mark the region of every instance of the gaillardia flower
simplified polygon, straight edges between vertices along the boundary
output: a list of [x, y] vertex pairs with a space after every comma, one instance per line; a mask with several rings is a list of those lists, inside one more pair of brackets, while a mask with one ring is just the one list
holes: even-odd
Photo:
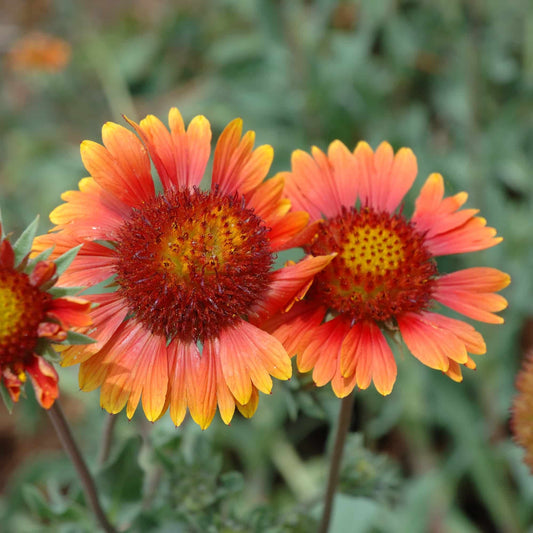
[[410, 219], [403, 214], [402, 200], [414, 182], [417, 172], [416, 158], [410, 149], [402, 148], [395, 156], [389, 143], [382, 143], [374, 153], [367, 143], [360, 142], [352, 154], [339, 140], [329, 146], [327, 155], [315, 147], [310, 155], [302, 151], [293, 152], [291, 172], [284, 173], [287, 194], [294, 209], [308, 211], [312, 221], [319, 221], [314, 239], [303, 248], [309, 255], [337, 254], [330, 264], [318, 274], [306, 297], [288, 312], [272, 319], [265, 327], [281, 340], [291, 355], [297, 354], [298, 369], [303, 372], [312, 370], [315, 383], [321, 386], [331, 381], [334, 392], [340, 397], [347, 396], [355, 386], [365, 390], [373, 380], [378, 391], [385, 395], [391, 392], [397, 373], [396, 363], [383, 331], [399, 332], [411, 353], [428, 367], [441, 370], [457, 382], [462, 379], [460, 365], [476, 368], [469, 354], [483, 354], [486, 347], [481, 336], [471, 325], [431, 310], [437, 302], [473, 319], [494, 323], [504, 322], [495, 312], [506, 308], [506, 300], [495, 293], [511, 281], [508, 275], [492, 268], [476, 267], [445, 274], [438, 271], [434, 257], [482, 250], [498, 244], [501, 240], [474, 209], [460, 209], [467, 199], [466, 192], [444, 198], [443, 178], [438, 174], [430, 175], [417, 198], [414, 212]]
[[[66, 342], [69, 327], [84, 327], [90, 324], [89, 310], [90, 302], [69, 296], [57, 297], [53, 286], [56, 280], [56, 265], [53, 261], [39, 260], [28, 262], [27, 253], [31, 250], [23, 250], [27, 243], [31, 245], [31, 238], [27, 240], [21, 238], [15, 245], [15, 250], [4, 234], [0, 223], [0, 385], [5, 387], [12, 401], [18, 402], [23, 384], [29, 375], [39, 404], [46, 409], [50, 408], [58, 396], [58, 377], [53, 365], [42, 356], [50, 347], [50, 343], [56, 344]], [[16, 257], [22, 258], [17, 265]]]
[[[303, 243], [309, 216], [302, 212], [290, 212], [290, 203], [283, 196], [284, 181], [279, 177], [263, 182], [274, 156], [270, 145], [253, 148], [254, 132], [242, 133], [242, 120], [234, 120], [221, 133], [214, 154], [211, 188], [206, 190], [199, 189], [210, 155], [211, 131], [209, 122], [202, 115], [194, 118], [186, 130], [180, 113], [174, 107], [169, 114], [170, 131], [155, 116], [148, 116], [138, 124], [128, 121], [139, 136], [115, 123], [105, 123], [102, 133], [104, 146], [86, 140], [81, 146], [82, 159], [91, 176], [80, 181], [79, 190], [63, 194], [64, 203], [50, 214], [55, 231], [38, 239], [43, 249], [55, 244], [55, 253], [83, 243], [79, 254], [60, 280], [65, 284], [91, 287], [107, 280], [112, 291], [86, 297], [99, 306], [92, 312], [93, 328], [87, 332], [98, 341], [94, 344], [64, 350], [62, 365], [81, 363], [79, 379], [82, 390], [91, 390], [101, 386], [101, 406], [113, 414], [125, 409], [131, 419], [141, 398], [146, 417], [153, 422], [170, 407], [170, 416], [177, 426], [183, 421], [187, 409], [202, 428], [209, 426], [218, 405], [223, 421], [229, 423], [236, 407], [249, 418], [257, 408], [258, 392], [270, 393], [273, 377], [285, 380], [291, 376], [291, 361], [280, 341], [257, 326], [266, 318], [281, 309], [287, 309], [306, 293], [315, 273], [330, 262], [333, 257], [311, 257], [275, 271], [271, 269], [277, 251]], [[159, 176], [161, 193], [156, 192], [150, 158]]]

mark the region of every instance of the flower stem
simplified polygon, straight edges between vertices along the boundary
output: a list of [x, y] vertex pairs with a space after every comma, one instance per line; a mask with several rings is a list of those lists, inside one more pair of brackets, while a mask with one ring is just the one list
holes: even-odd
[[116, 415], [108, 414], [106, 418], [102, 436], [102, 441], [98, 459], [98, 465], [101, 467], [107, 461], [111, 447], [112, 440], [115, 424], [117, 419]]
[[333, 501], [339, 477], [340, 467], [342, 459], [346, 437], [349, 429], [355, 394], [351, 393], [342, 399], [337, 423], [337, 427], [330, 465], [327, 487], [324, 502], [324, 509], [321, 522], [319, 529], [319, 533], [327, 533], [328, 531], [333, 508]]
[[109, 522], [99, 502], [94, 481], [89, 471], [78, 447], [74, 440], [71, 430], [57, 399], [52, 407], [47, 411], [57, 434], [62, 445], [69, 456], [78, 474], [80, 480], [87, 500], [101, 528], [107, 533], [116, 533], [116, 531]]

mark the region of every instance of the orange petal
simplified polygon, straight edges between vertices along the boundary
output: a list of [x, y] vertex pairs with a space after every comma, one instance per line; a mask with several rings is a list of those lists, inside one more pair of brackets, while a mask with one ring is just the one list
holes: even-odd
[[154, 197], [155, 191], [150, 169], [150, 162], [146, 151], [138, 139], [133, 133], [119, 125], [107, 122], [102, 129], [102, 135], [105, 147], [91, 141], [84, 141], [81, 145], [81, 155], [84, 164], [96, 181], [101, 187], [115, 196], [129, 206], [140, 205]]
[[200, 426], [202, 430], [207, 428], [210, 424], [216, 412], [217, 398], [217, 380], [215, 355], [211, 348], [207, 349], [205, 343], [202, 355], [198, 350], [190, 349], [190, 364], [187, 369], [186, 384], [187, 382], [187, 395], [189, 410], [194, 421]]
[[449, 367], [449, 359], [455, 360], [459, 363], [464, 363], [467, 359], [467, 355], [465, 345], [451, 332], [439, 326], [438, 322], [433, 322], [431, 313], [406, 313], [396, 318], [403, 338], [408, 348], [415, 357], [419, 359], [422, 363], [432, 368], [441, 370], [445, 373]]
[[142, 385], [134, 380], [135, 372], [139, 365], [144, 366], [148, 358], [144, 349], [151, 334], [146, 331], [140, 323], [130, 319], [117, 334], [115, 340], [104, 348], [107, 352], [104, 362], [110, 366], [101, 389], [100, 400], [101, 407], [114, 415], [123, 409], [132, 393], [138, 402], [142, 389]]
[[242, 194], [248, 193], [260, 185], [267, 174], [273, 159], [273, 148], [267, 145], [261, 146], [253, 150], [255, 136], [254, 132], [249, 131], [241, 139], [242, 129], [242, 119], [234, 119], [223, 131], [218, 141], [215, 149], [213, 167], [212, 187], [218, 186], [221, 193], [231, 195], [235, 193]]
[[503, 297], [492, 292], [503, 289], [510, 281], [510, 277], [506, 274], [495, 269], [485, 268], [470, 268], [442, 276], [437, 281], [433, 296], [439, 302], [473, 319], [491, 323], [503, 323], [503, 319], [493, 313], [507, 308], [507, 301]]
[[243, 405], [237, 402], [236, 401], [236, 405], [240, 413], [246, 418], [251, 418], [255, 413], [257, 409], [259, 400], [259, 394], [255, 386], [252, 391], [252, 394], [248, 403]]
[[178, 340], [174, 339], [168, 346], [169, 381], [170, 385], [170, 415], [173, 422], [177, 426], [181, 425], [185, 417], [187, 409], [187, 388], [186, 379], [188, 367], [191, 359], [195, 356], [198, 349], [195, 344], [190, 343], [186, 344]]
[[[169, 385], [168, 360], [167, 353], [167, 343], [165, 337], [150, 334], [143, 352], [144, 366], [139, 360], [131, 390], [135, 391], [142, 387], [142, 403], [144, 412], [148, 420], [152, 422], [160, 418], [163, 413], [166, 406], [167, 393]], [[130, 409], [130, 405], [128, 401], [128, 410]]]
[[43, 358], [32, 354], [29, 361], [25, 363], [24, 369], [30, 377], [35, 391], [37, 401], [43, 408], [48, 409], [52, 406], [55, 400], [59, 396], [58, 381], [58, 376], [53, 366]]
[[46, 315], [51, 315], [58, 319], [66, 330], [68, 327], [83, 327], [91, 325], [92, 321], [89, 312], [91, 308], [91, 302], [85, 299], [69, 296], [62, 297], [52, 300], [46, 310]]
[[400, 205], [405, 195], [411, 188], [415, 180], [418, 170], [416, 157], [410, 148], [401, 148], [397, 153], [394, 158], [393, 164], [390, 172], [389, 181], [386, 187], [386, 197], [384, 209], [391, 213]]
[[379, 327], [372, 321], [360, 321], [353, 326], [345, 338], [340, 351], [340, 367], [342, 375], [347, 378], [355, 375], [358, 387], [365, 390], [372, 381], [380, 394], [387, 395], [391, 392], [396, 379], [397, 369], [393, 354]]
[[334, 374], [338, 365], [338, 359], [340, 348], [340, 343], [348, 331], [349, 326], [341, 316], [336, 318], [323, 324], [314, 330], [313, 333], [307, 336], [308, 343], [302, 353], [298, 353], [297, 360], [297, 365], [300, 372], [307, 372], [314, 368], [313, 375], [316, 384], [320, 386], [330, 381]]
[[62, 357], [61, 366], [68, 366], [82, 362], [89, 358], [93, 354], [102, 349], [105, 345], [117, 331], [128, 313], [128, 307], [124, 304], [123, 300], [114, 293], [106, 293], [101, 295], [87, 295], [86, 298], [97, 305], [91, 312], [92, 327], [82, 330], [84, 334], [90, 336], [97, 342], [85, 345], [74, 345], [62, 352]]
[[[321, 353], [317, 359], [313, 369], [312, 377], [317, 386], [322, 386], [331, 381], [335, 375], [341, 374], [340, 369], [340, 349], [346, 335], [349, 330], [349, 325], [345, 320], [340, 317], [335, 318], [321, 327], [322, 340], [327, 334], [327, 342], [322, 342]], [[315, 349], [312, 341], [308, 348]], [[305, 359], [305, 351], [301, 358]]]
[[319, 327], [326, 313], [326, 308], [304, 301], [296, 303], [287, 313], [279, 313], [261, 324], [262, 329], [272, 333], [283, 345], [291, 357], [297, 354], [301, 354], [307, 345], [309, 338], [313, 333], [315, 329]]
[[251, 313], [258, 316], [259, 320], [263, 320], [279, 311], [288, 311], [294, 303], [302, 299], [311, 285], [316, 274], [324, 269], [332, 260], [335, 256], [335, 253], [327, 256], [319, 256], [315, 257], [309, 256], [295, 264], [289, 265], [272, 273], [272, 280], [270, 284], [268, 292], [262, 300], [257, 303]]
[[213, 340], [204, 342], [204, 353], [209, 353], [215, 363], [216, 367], [217, 393], [217, 402], [221, 417], [225, 424], [230, 424], [234, 414], [236, 401], [228, 387], [223, 373], [219, 351], [220, 351], [220, 344], [217, 338]]

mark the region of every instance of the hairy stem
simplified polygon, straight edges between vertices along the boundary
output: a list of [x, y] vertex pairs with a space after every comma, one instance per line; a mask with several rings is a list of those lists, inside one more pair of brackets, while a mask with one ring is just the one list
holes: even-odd
[[116, 533], [116, 531], [109, 522], [99, 502], [94, 481], [89, 471], [78, 447], [74, 439], [68, 423], [60, 406], [58, 401], [56, 400], [52, 407], [47, 411], [57, 434], [62, 445], [69, 456], [77, 472], [87, 500], [93, 512], [100, 527], [107, 533]]
[[349, 429], [355, 394], [351, 393], [346, 397], [342, 399], [338, 419], [334, 445], [331, 458], [327, 487], [324, 499], [324, 509], [321, 522], [319, 529], [319, 533], [327, 533], [328, 531], [333, 508], [333, 502], [338, 482], [340, 469], [346, 437]]

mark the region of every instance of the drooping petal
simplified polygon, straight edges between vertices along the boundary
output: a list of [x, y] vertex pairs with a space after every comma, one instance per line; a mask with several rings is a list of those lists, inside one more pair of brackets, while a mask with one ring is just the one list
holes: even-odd
[[58, 381], [58, 377], [57, 373], [52, 365], [42, 357], [33, 354], [23, 367], [30, 377], [35, 393], [37, 401], [43, 408], [48, 409], [52, 406], [55, 400], [59, 396]]
[[362, 389], [366, 389], [372, 381], [380, 394], [385, 395], [390, 394], [396, 379], [397, 369], [393, 354], [385, 338], [378, 325], [371, 321], [366, 320], [355, 323], [346, 336], [340, 350], [340, 367], [342, 375], [346, 378], [355, 375], [357, 386]]
[[278, 311], [288, 311], [294, 303], [302, 299], [312, 283], [315, 275], [326, 267], [336, 255], [332, 254], [328, 256], [309, 256], [297, 263], [286, 266], [272, 273], [272, 280], [270, 284], [268, 292], [265, 297], [254, 306], [251, 313], [258, 316], [257, 323], [271, 316]]
[[240, 413], [246, 418], [251, 418], [255, 413], [257, 409], [259, 400], [259, 394], [257, 389], [254, 386], [252, 389], [252, 394], [248, 403], [243, 405], [236, 401], [236, 405]]
[[170, 416], [174, 424], [178, 427], [183, 421], [187, 411], [187, 388], [186, 379], [188, 367], [191, 359], [195, 357], [198, 350], [195, 343], [184, 343], [174, 338], [168, 346], [169, 383], [170, 389]]
[[244, 321], [240, 321], [236, 326], [224, 329], [219, 336], [219, 355], [224, 377], [229, 389], [237, 401], [242, 404], [248, 404], [252, 391], [252, 384], [260, 390], [267, 393], [271, 391], [272, 383], [271, 376], [281, 379], [289, 379], [292, 372], [290, 359], [280, 342], [271, 335]]
[[197, 349], [189, 351], [191, 355], [189, 359], [190, 365], [187, 369], [187, 397], [190, 414], [193, 419], [202, 429], [206, 429], [210, 424], [216, 412], [217, 398], [217, 377], [215, 355], [209, 343], [209, 348], [204, 344], [202, 355]]
[[[216, 339], [208, 340], [204, 343], [204, 353], [208, 353], [215, 363], [216, 369], [217, 391], [216, 390], [218, 408], [223, 422], [228, 425], [232, 420], [235, 410], [236, 401], [227, 384], [223, 373], [220, 355], [220, 344], [217, 338]], [[252, 387], [253, 392], [254, 387]]]
[[340, 348], [340, 342], [346, 335], [349, 330], [349, 325], [342, 316], [336, 318], [318, 327], [309, 338], [309, 341], [303, 352], [297, 354], [297, 365], [300, 372], [307, 372], [314, 368], [313, 375], [313, 379], [318, 386], [323, 385], [331, 380], [338, 366], [338, 360]]
[[261, 327], [277, 338], [283, 345], [290, 357], [302, 353], [308, 342], [309, 337], [322, 321], [326, 313], [326, 307], [318, 306], [312, 302], [301, 301], [296, 303], [287, 313], [278, 313], [266, 322], [262, 322]]
[[69, 296], [58, 298], [52, 300], [46, 310], [47, 315], [55, 318], [60, 321], [65, 330], [71, 327], [83, 327], [90, 326], [92, 322], [88, 312], [91, 308], [91, 302], [86, 299]]
[[427, 366], [446, 372], [449, 367], [449, 358], [459, 363], [465, 363], [468, 357], [464, 343], [458, 337], [448, 330], [442, 327], [436, 322], [431, 320], [432, 313], [407, 313], [396, 318], [403, 338], [408, 348], [414, 356]]
[[436, 281], [433, 296], [436, 300], [450, 308], [471, 318], [485, 322], [494, 323], [503, 323], [503, 319], [494, 313], [507, 308], [507, 301], [501, 296], [493, 293], [506, 287], [510, 282], [510, 277], [501, 271], [491, 268], [477, 267], [454, 272], [440, 277]]
[[126, 323], [107, 351], [104, 363], [108, 365], [108, 371], [101, 389], [100, 402], [102, 407], [112, 414], [120, 412], [125, 406], [131, 394], [138, 400], [142, 391], [142, 385], [134, 380], [136, 367], [147, 365], [148, 359], [154, 355], [146, 350], [146, 345], [150, 338], [150, 333], [139, 323], [131, 319]]

